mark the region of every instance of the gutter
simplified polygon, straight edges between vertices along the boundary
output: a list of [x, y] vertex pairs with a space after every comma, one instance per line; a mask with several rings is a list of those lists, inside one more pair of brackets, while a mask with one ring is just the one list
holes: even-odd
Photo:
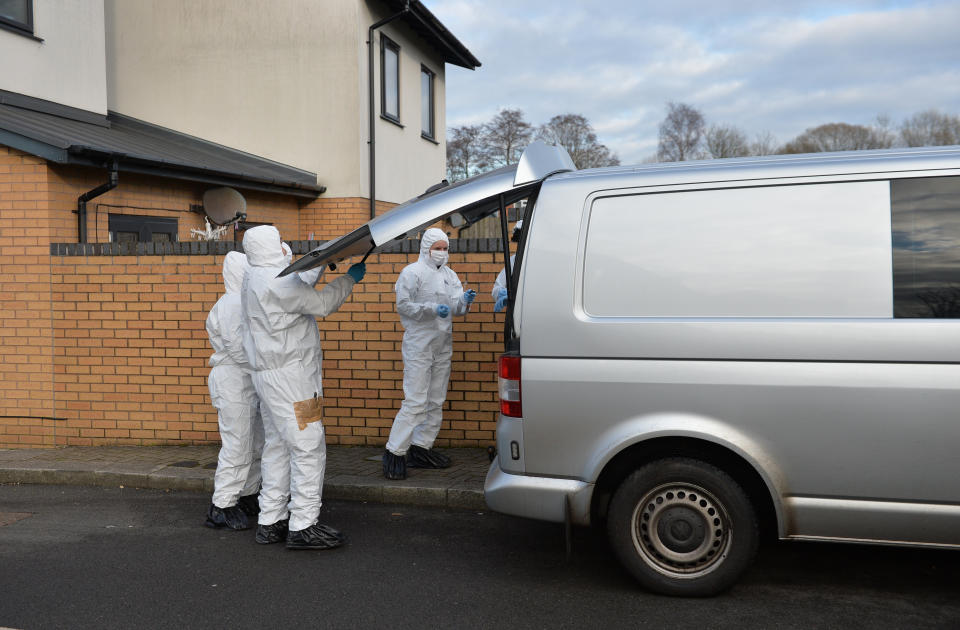
[[122, 157], [123, 161], [122, 169], [126, 173], [134, 173], [184, 181], [189, 181], [285, 195], [311, 200], [326, 192], [326, 185], [303, 183], [287, 180], [268, 179], [244, 173], [229, 173], [214, 169], [188, 165], [162, 160], [153, 160], [126, 154], [114, 154], [92, 147], [80, 145], [71, 145], [68, 150], [69, 157], [60, 162], [64, 163], [96, 167], [102, 167], [104, 159], [111, 160]]
[[119, 178], [119, 159], [114, 156], [109, 173], [109, 181], [100, 185], [79, 196], [77, 201], [78, 227], [78, 243], [88, 243], [87, 224], [87, 202], [92, 199], [101, 195], [117, 187]]
[[368, 112], [369, 134], [369, 190], [370, 196], [369, 209], [370, 219], [374, 219], [376, 215], [375, 205], [376, 201], [375, 186], [375, 172], [376, 156], [375, 152], [374, 81], [374, 31], [410, 12], [410, 1], [406, 0], [403, 10], [390, 17], [381, 20], [369, 26], [368, 31]]

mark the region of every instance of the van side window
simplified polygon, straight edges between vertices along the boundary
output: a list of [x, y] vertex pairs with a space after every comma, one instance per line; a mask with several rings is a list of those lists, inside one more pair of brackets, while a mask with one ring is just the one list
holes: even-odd
[[960, 177], [940, 177], [891, 180], [894, 306], [894, 316], [900, 318], [960, 318]]

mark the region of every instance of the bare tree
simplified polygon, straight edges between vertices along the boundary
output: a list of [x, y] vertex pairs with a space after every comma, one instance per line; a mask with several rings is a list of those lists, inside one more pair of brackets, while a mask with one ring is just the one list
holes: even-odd
[[755, 156], [772, 155], [779, 152], [779, 144], [773, 134], [768, 131], [757, 133], [750, 145], [750, 154]]
[[734, 157], [743, 157], [751, 154], [745, 134], [735, 126], [729, 125], [719, 125], [713, 124], [706, 130], [704, 137], [704, 143], [709, 156], [716, 159]]
[[577, 114], [565, 114], [555, 116], [548, 122], [540, 126], [537, 132], [537, 137], [550, 143], [559, 145], [566, 149], [578, 169], [619, 165], [619, 158], [604, 145], [599, 142], [593, 128], [584, 116]]
[[782, 152], [791, 154], [796, 153], [809, 153], [886, 148], [892, 146], [892, 140], [888, 135], [873, 128], [860, 125], [853, 125], [845, 123], [830, 123], [807, 130], [785, 145]]
[[515, 109], [502, 109], [490, 122], [484, 125], [483, 139], [491, 166], [502, 166], [518, 162], [521, 154], [533, 135], [533, 128], [524, 118], [523, 110]]
[[448, 180], [455, 181], [468, 178], [486, 168], [485, 148], [482, 141], [483, 137], [483, 125], [466, 125], [464, 126], [451, 128], [446, 145]]
[[903, 143], [910, 147], [927, 146], [938, 146], [960, 144], [960, 116], [944, 114], [935, 109], [931, 109], [913, 115], [902, 124], [900, 131], [900, 137]]
[[885, 114], [878, 114], [872, 127], [878, 138], [884, 147], [892, 147], [897, 143], [898, 133], [893, 129], [891, 120], [889, 116]]
[[669, 102], [667, 106], [667, 115], [660, 125], [657, 156], [660, 161], [680, 161], [700, 158], [699, 150], [705, 133], [705, 123], [704, 118], [700, 111], [688, 104]]

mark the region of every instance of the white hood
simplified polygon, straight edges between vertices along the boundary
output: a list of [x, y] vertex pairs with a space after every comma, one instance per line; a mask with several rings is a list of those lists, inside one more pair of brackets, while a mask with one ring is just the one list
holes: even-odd
[[430, 264], [434, 269], [437, 265], [431, 261], [429, 252], [431, 247], [438, 241], [443, 241], [449, 243], [448, 235], [438, 228], [430, 228], [425, 231], [420, 243], [420, 250], [419, 261]]
[[285, 267], [285, 254], [282, 248], [282, 242], [278, 230], [272, 226], [257, 226], [246, 231], [243, 238], [243, 247], [250, 265], [256, 267]]
[[246, 255], [236, 251], [230, 251], [225, 255], [223, 266], [223, 276], [226, 293], [240, 293], [244, 277], [249, 266]]

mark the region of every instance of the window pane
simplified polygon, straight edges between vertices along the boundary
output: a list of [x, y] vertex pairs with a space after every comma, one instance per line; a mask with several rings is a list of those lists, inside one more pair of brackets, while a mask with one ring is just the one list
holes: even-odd
[[434, 138], [433, 78], [433, 74], [423, 69], [421, 75], [421, 104], [422, 110], [421, 114], [422, 120], [422, 134]]
[[398, 69], [398, 52], [387, 46], [384, 50], [384, 114], [395, 118], [399, 118]]
[[0, 0], [0, 17], [26, 25], [29, 21], [29, 4], [30, 0]]
[[140, 215], [127, 215], [110, 213], [108, 220], [108, 230], [113, 236], [114, 242], [175, 242], [178, 227], [177, 218]]
[[894, 312], [896, 317], [944, 318], [960, 318], [960, 177], [895, 180], [891, 182], [893, 253]]

